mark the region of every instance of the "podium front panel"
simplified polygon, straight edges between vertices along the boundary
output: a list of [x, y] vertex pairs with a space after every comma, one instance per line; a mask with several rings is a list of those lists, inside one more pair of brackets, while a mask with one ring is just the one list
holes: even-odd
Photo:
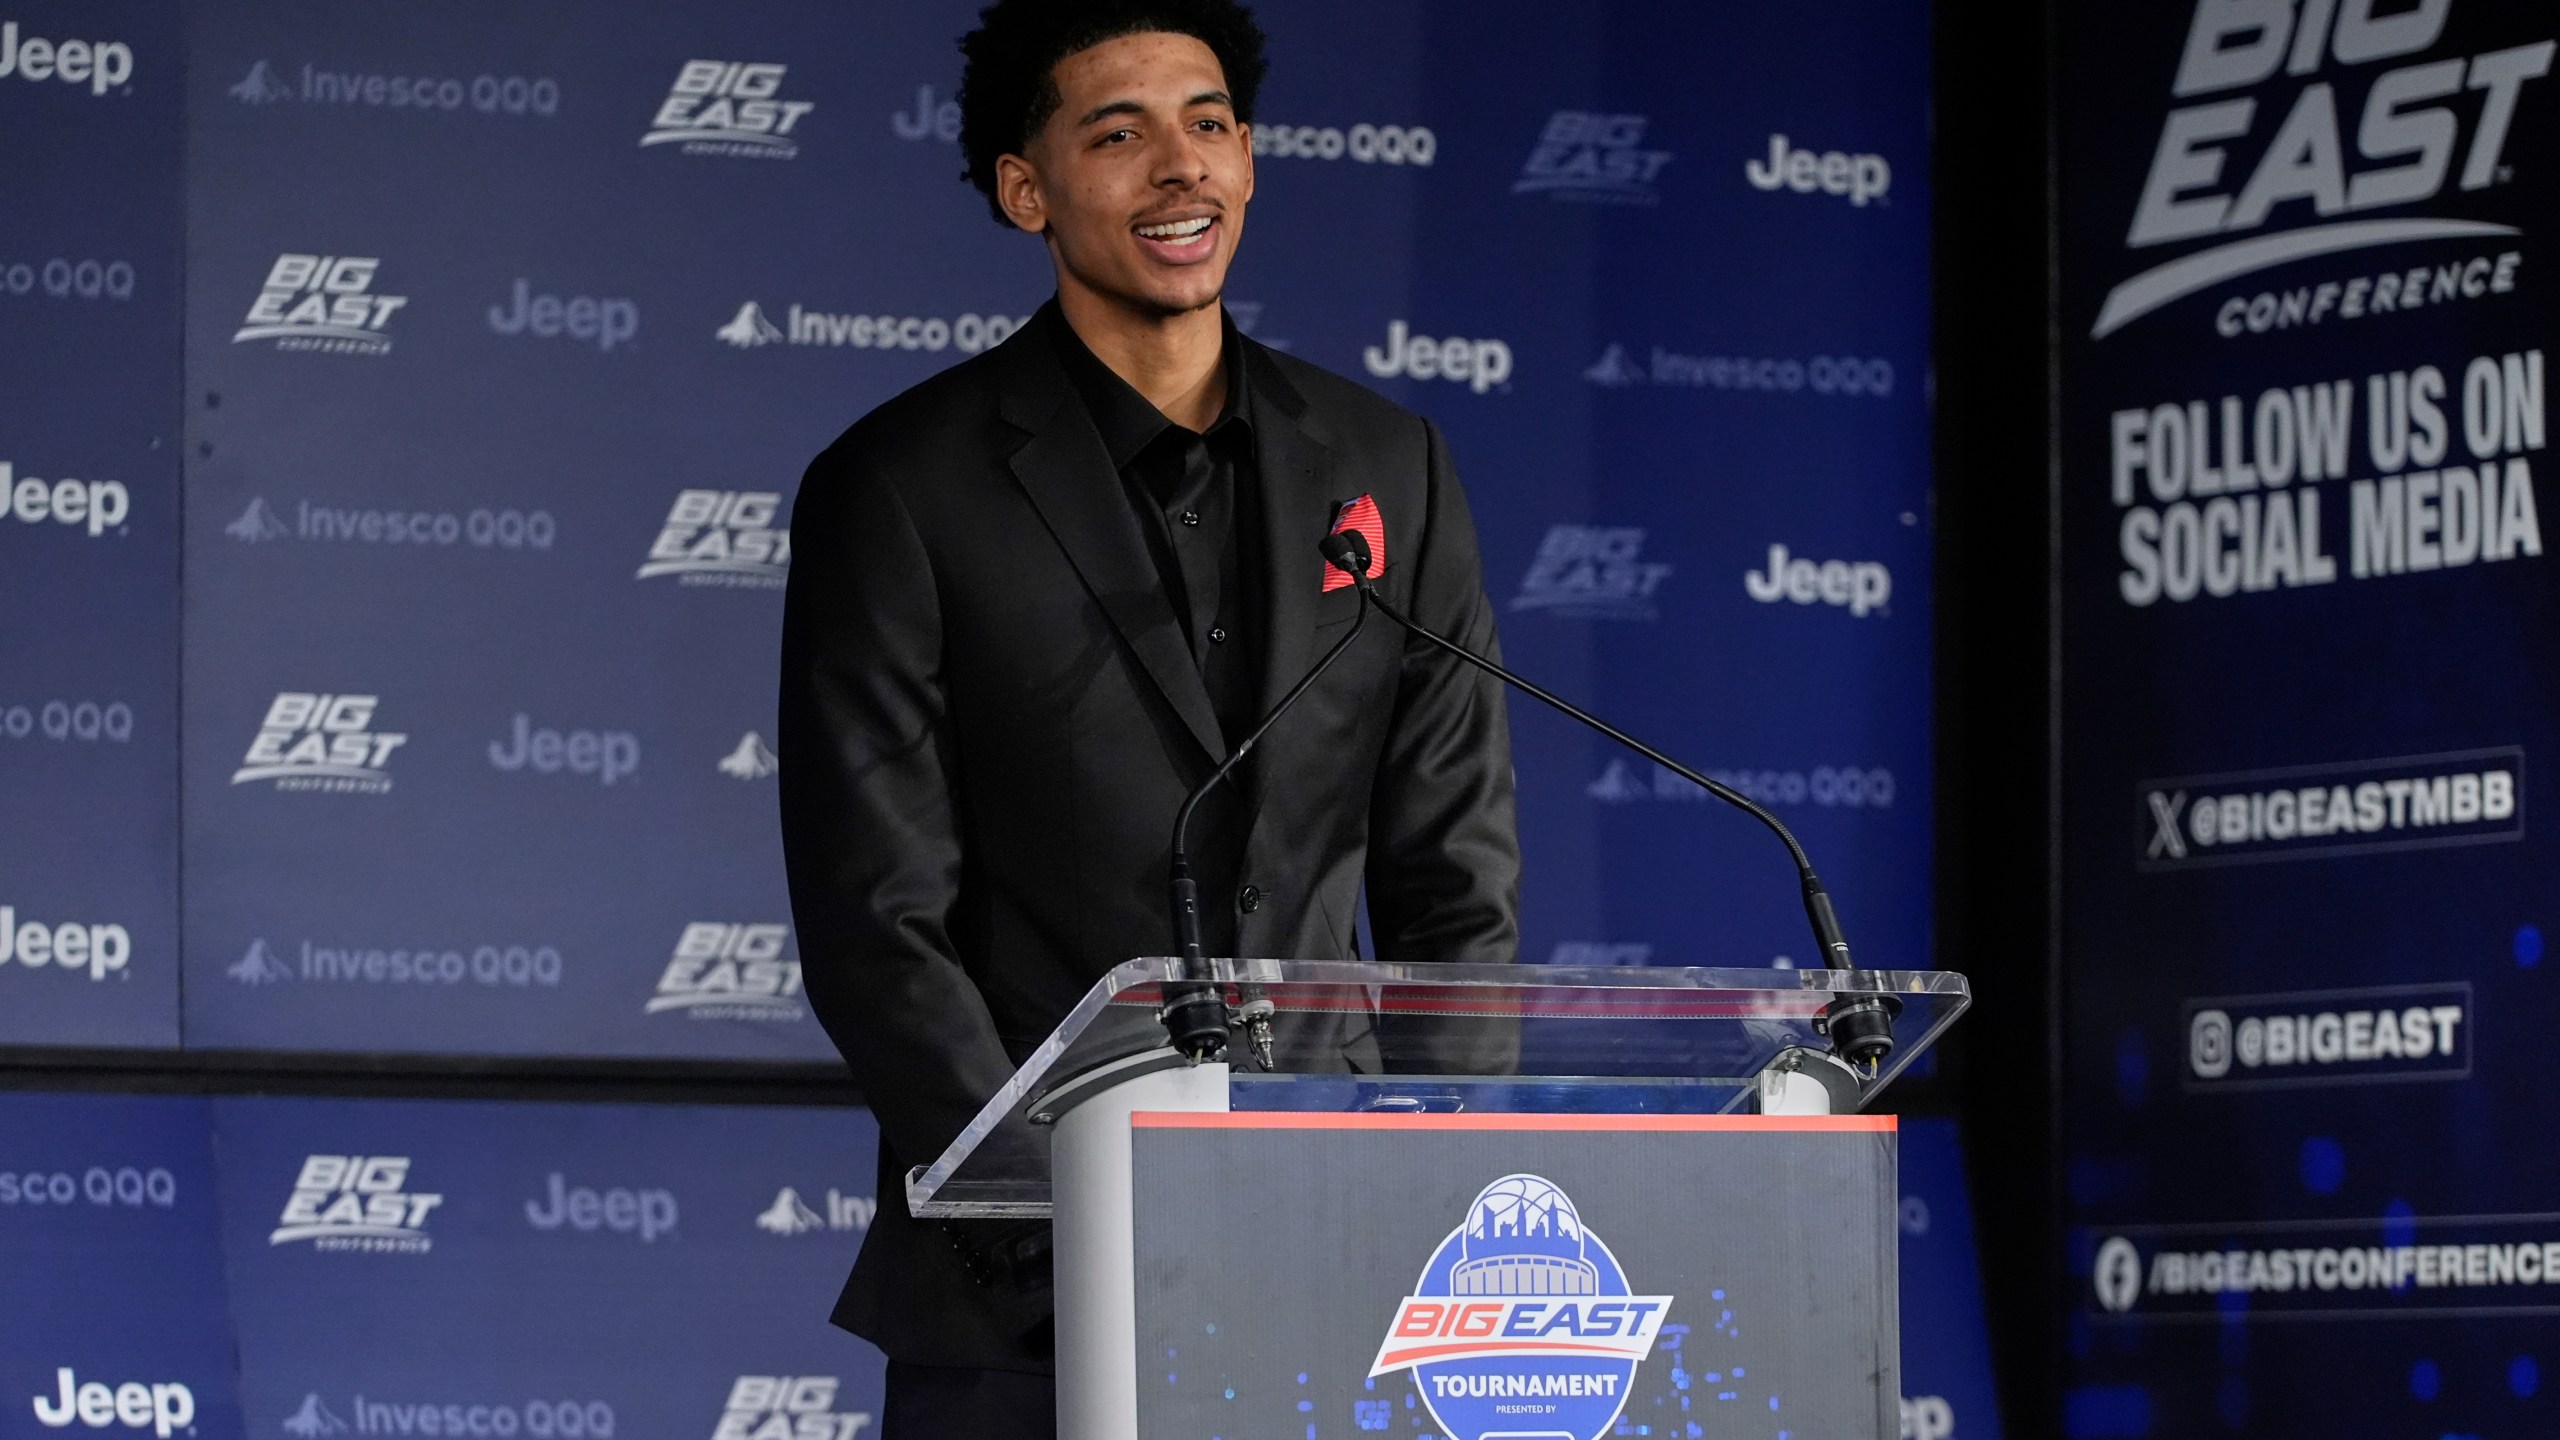
[[1475, 1440], [1596, 1440], [1603, 1435], [1895, 1437], [1900, 1433], [1893, 1118], [1659, 1114], [1238, 1112], [1133, 1116], [1139, 1436], [1268, 1440], [1370, 1433]]

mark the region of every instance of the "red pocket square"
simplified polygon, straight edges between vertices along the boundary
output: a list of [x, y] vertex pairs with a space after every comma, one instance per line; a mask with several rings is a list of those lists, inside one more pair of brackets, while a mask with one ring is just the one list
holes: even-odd
[[[1373, 580], [1382, 576], [1387, 564], [1387, 543], [1383, 517], [1372, 495], [1364, 494], [1341, 506], [1329, 533], [1356, 531], [1367, 540], [1370, 556], [1366, 577]], [[1324, 568], [1322, 591], [1328, 592], [1352, 586], [1353, 580], [1338, 567], [1327, 563]]]

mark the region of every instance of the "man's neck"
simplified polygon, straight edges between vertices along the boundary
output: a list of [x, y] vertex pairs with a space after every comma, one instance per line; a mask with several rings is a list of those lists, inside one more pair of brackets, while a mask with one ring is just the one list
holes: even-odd
[[1176, 316], [1145, 316], [1081, 287], [1062, 284], [1059, 293], [1061, 312], [1078, 337], [1098, 359], [1173, 422], [1195, 431], [1206, 431], [1218, 416], [1227, 398], [1222, 310], [1217, 304]]

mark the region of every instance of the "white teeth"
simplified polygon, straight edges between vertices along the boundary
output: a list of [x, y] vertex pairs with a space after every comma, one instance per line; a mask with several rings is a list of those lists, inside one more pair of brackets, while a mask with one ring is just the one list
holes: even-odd
[[1196, 235], [1206, 230], [1212, 222], [1212, 217], [1202, 217], [1190, 220], [1138, 227], [1137, 233], [1148, 238], [1167, 239], [1181, 239]]

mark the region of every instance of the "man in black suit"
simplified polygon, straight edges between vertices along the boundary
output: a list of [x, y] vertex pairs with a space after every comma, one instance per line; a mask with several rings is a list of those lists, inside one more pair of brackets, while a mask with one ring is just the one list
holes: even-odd
[[[1013, 338], [880, 406], [812, 462], [795, 505], [779, 726], [784, 834], [808, 995], [880, 1121], [879, 1212], [834, 1317], [890, 1356], [886, 1440], [1050, 1435], [1053, 1418], [1045, 1225], [918, 1222], [903, 1204], [903, 1173], [936, 1157], [1098, 976], [1122, 959], [1172, 950], [1164, 883], [1178, 805], [1355, 616], [1356, 589], [1329, 584], [1316, 544], [1365, 496], [1384, 529], [1375, 582], [1424, 624], [1487, 652], [1496, 642], [1469, 512], [1437, 428], [1359, 386], [1242, 338], [1219, 304], [1255, 181], [1248, 123], [1263, 67], [1260, 33], [1234, 0], [1001, 0], [966, 41], [962, 140], [971, 178], [1001, 220], [1046, 241], [1058, 296]], [[1384, 624], [1373, 624], [1203, 809], [1192, 830], [1210, 953], [1349, 959], [1364, 882], [1377, 958], [1393, 962], [1514, 960], [1518, 860], [1504, 699], [1491, 682]]]

